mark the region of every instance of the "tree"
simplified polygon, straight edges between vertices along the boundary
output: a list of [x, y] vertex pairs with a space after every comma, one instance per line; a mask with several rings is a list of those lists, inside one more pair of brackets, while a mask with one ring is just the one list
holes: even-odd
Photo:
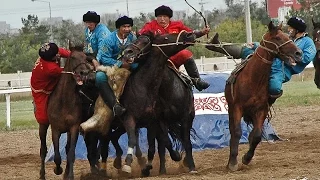
[[60, 46], [67, 47], [68, 45], [68, 40], [76, 44], [80, 44], [84, 42], [84, 26], [80, 23], [76, 24], [71, 20], [63, 20], [62, 23], [61, 27], [57, 28], [54, 29], [54, 39], [56, 39], [56, 43]]

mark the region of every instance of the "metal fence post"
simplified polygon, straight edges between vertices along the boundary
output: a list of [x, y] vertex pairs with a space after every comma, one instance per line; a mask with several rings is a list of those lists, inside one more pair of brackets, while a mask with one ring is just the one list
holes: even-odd
[[11, 127], [11, 118], [10, 120], [11, 116], [10, 118], [11, 113], [10, 106], [10, 93], [6, 93], [8, 94], [5, 94], [6, 98], [6, 107], [7, 113], [6, 111], [7, 115], [7, 118], [6, 127], [9, 128]]

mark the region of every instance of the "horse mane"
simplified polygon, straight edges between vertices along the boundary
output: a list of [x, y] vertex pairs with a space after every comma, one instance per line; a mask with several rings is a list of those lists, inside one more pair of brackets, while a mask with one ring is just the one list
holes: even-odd
[[75, 45], [69, 48], [71, 52], [72, 51], [76, 51], [81, 52], [84, 50], [84, 45], [82, 44], [77, 44], [79, 45]]

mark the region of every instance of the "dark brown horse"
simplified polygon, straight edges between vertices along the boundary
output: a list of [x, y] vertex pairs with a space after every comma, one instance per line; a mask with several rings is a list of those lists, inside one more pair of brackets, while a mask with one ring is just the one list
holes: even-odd
[[[190, 139], [190, 124], [186, 125], [180, 126], [182, 121], [185, 122], [192, 117], [191, 124], [194, 116], [194, 112], [190, 111], [190, 107], [180, 106], [176, 106], [179, 108], [181, 107], [185, 109], [174, 109], [177, 107], [169, 106], [167, 110], [187, 113], [188, 115], [181, 117], [178, 112], [179, 121], [176, 116], [171, 116], [173, 119], [168, 118], [159, 96], [161, 84], [164, 78], [167, 60], [168, 58], [181, 50], [190, 45], [186, 42], [195, 42], [195, 35], [192, 33], [182, 32], [179, 34], [174, 34], [158, 36], [150, 41], [153, 43], [152, 48], [148, 36], [140, 36], [136, 42], [127, 48], [124, 53], [126, 55], [125, 59], [129, 59], [131, 58], [140, 60], [143, 58], [135, 58], [147, 52], [149, 48], [150, 51], [146, 59], [140, 62], [139, 69], [132, 73], [124, 90], [121, 100], [127, 111], [124, 115], [123, 123], [128, 135], [128, 150], [125, 164], [122, 169], [125, 172], [131, 173], [132, 153], [136, 144], [135, 129], [139, 127], [148, 127], [148, 137], [156, 138], [153, 136], [149, 136], [149, 133], [152, 128], [155, 133], [156, 131], [152, 127], [159, 121], [166, 123], [168, 127], [176, 125], [178, 126], [178, 132], [176, 135], [180, 137], [178, 139], [183, 140], [183, 144], [187, 152], [187, 157], [189, 165], [189, 169], [193, 172], [194, 168]], [[193, 103], [193, 96], [191, 95], [190, 99], [182, 95], [182, 92], [177, 91], [176, 93], [185, 99], [179, 103], [182, 105], [189, 105], [189, 99]], [[169, 143], [171, 147], [171, 142], [168, 141], [163, 143], [167, 148]], [[192, 94], [191, 90], [186, 88], [183, 83], [183, 88], [188, 90]], [[170, 92], [175, 91], [175, 89], [170, 87]], [[181, 128], [189, 128], [188, 130], [184, 131]], [[167, 127], [163, 129], [167, 132]]]
[[312, 20], [314, 29], [313, 30], [313, 40], [315, 44], [317, 52], [315, 57], [313, 61], [314, 66], [315, 70], [315, 72], [314, 81], [317, 86], [318, 89], [320, 89], [320, 23], [318, 22], [314, 22], [313, 18]]
[[229, 159], [227, 167], [232, 171], [238, 170], [238, 161], [237, 161], [239, 141], [241, 136], [241, 125], [240, 127], [241, 118], [244, 117], [245, 122], [253, 124], [253, 129], [249, 136], [249, 149], [242, 159], [242, 163], [246, 165], [250, 163], [254, 155], [255, 149], [261, 140], [262, 126], [267, 116], [269, 110], [268, 99], [268, 85], [271, 68], [271, 66], [276, 56], [289, 65], [295, 65], [295, 63], [301, 61], [302, 51], [290, 40], [288, 36], [281, 31], [282, 25], [274, 26], [271, 21], [268, 26], [268, 32], [263, 36], [259, 46], [244, 68], [239, 72], [234, 82], [227, 82], [225, 89], [225, 96], [228, 103], [229, 123], [229, 128], [231, 136], [230, 143], [230, 150]]
[[89, 79], [94, 79], [94, 73], [92, 73], [92, 66], [89, 65], [86, 60], [86, 56], [81, 49], [71, 49], [71, 56], [67, 59], [64, 70], [61, 75], [60, 79], [55, 89], [50, 96], [48, 104], [48, 116], [51, 127], [52, 133], [52, 139], [54, 147], [54, 161], [56, 165], [54, 169], [54, 173], [58, 175], [62, 174], [63, 170], [61, 167], [61, 156], [59, 150], [59, 139], [61, 134], [67, 132], [67, 143], [66, 147], [67, 159], [66, 169], [64, 175], [64, 179], [74, 179], [73, 167], [75, 159], [75, 148], [78, 137], [79, 131], [79, 126], [82, 121], [82, 105], [81, 96], [79, 92], [79, 86], [83, 85], [83, 81], [89, 77]]

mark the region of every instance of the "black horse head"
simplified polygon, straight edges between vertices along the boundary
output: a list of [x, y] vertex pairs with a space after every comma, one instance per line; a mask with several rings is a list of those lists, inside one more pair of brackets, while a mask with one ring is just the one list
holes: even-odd
[[144, 58], [150, 51], [152, 46], [153, 47], [157, 47], [163, 54], [169, 58], [171, 56], [191, 45], [195, 42], [196, 38], [195, 34], [191, 32], [181, 31], [180, 33], [157, 35], [150, 33], [143, 34], [138, 37], [136, 41], [129, 45], [123, 52], [122, 61], [126, 61], [130, 63], [137, 62], [141, 61], [141, 59], [146, 59]]
[[312, 18], [313, 28], [313, 40], [315, 44], [317, 51], [316, 55], [313, 61], [313, 66], [314, 64], [315, 70], [314, 83], [315, 83], [318, 89], [320, 89], [320, 52], [320, 22], [315, 22]]

